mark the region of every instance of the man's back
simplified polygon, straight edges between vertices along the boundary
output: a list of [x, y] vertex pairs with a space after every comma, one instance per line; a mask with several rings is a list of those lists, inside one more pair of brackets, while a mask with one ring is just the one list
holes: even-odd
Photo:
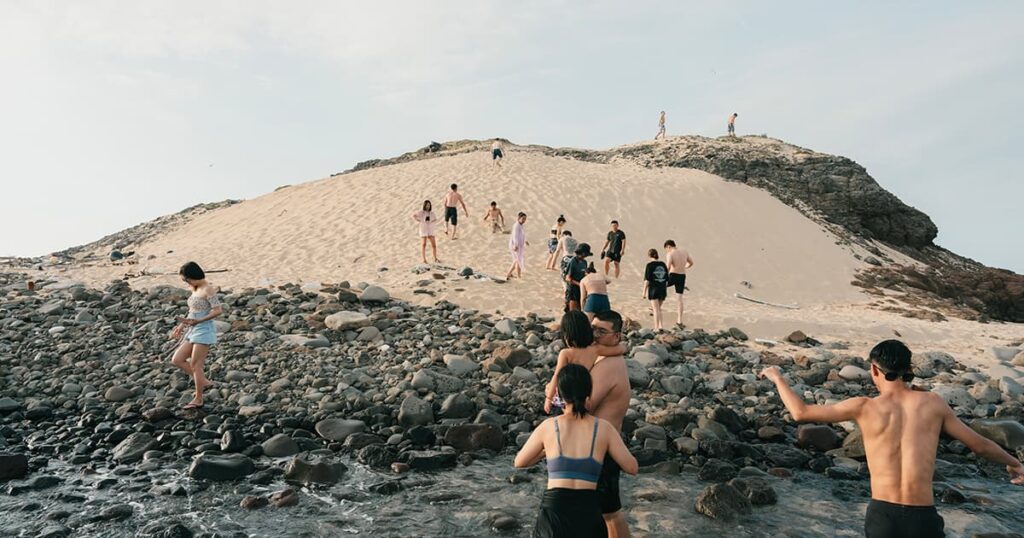
[[945, 402], [937, 395], [926, 392], [903, 390], [869, 399], [865, 402], [856, 421], [861, 429], [871, 477], [872, 498], [902, 505], [928, 506], [933, 504], [932, 480], [937, 446], [946, 414]]
[[461, 196], [457, 191], [449, 191], [443, 200], [445, 207], [456, 207], [462, 201]]
[[685, 274], [687, 261], [689, 257], [687, 251], [681, 248], [673, 248], [667, 257], [668, 264], [670, 268], [670, 272], [678, 274]]
[[621, 431], [623, 419], [628, 409], [631, 395], [627, 369], [624, 358], [620, 356], [599, 358], [591, 370], [593, 385], [592, 399], [597, 401], [596, 406], [591, 409], [592, 414], [607, 421]]

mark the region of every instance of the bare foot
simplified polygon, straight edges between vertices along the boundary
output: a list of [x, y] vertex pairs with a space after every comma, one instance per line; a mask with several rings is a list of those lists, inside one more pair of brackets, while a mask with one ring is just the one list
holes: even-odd
[[203, 407], [204, 403], [201, 399], [195, 398], [183, 407], [183, 409], [198, 409]]

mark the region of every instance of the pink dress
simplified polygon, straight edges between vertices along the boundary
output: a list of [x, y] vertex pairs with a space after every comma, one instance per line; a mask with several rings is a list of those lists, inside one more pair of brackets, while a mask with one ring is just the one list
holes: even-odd
[[412, 216], [413, 220], [419, 223], [419, 237], [434, 237], [434, 226], [436, 219], [432, 211], [426, 211], [422, 210], [415, 212]]
[[521, 268], [525, 266], [525, 245], [526, 241], [525, 234], [525, 230], [523, 224], [517, 221], [513, 226], [509, 242], [509, 249], [513, 260], [518, 263]]

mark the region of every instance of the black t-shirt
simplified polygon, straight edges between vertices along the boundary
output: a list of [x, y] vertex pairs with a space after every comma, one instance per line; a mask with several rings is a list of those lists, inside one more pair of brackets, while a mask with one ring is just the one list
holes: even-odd
[[607, 252], [614, 253], [616, 254], [621, 252], [622, 242], [627, 238], [622, 230], [610, 231], [607, 236], [608, 244]]
[[649, 282], [649, 287], [660, 288], [666, 287], [668, 282], [668, 269], [666, 264], [661, 261], [651, 261], [646, 266], [644, 279]]
[[[587, 263], [585, 259], [581, 259], [574, 256], [569, 262], [566, 273], [572, 281], [580, 282], [586, 275]], [[575, 283], [570, 285], [576, 285]]]

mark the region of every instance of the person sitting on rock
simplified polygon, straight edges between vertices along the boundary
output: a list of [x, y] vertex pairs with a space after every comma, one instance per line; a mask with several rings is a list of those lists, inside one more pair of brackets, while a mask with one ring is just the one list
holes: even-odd
[[616, 429], [606, 421], [588, 414], [586, 405], [592, 390], [592, 380], [586, 368], [577, 364], [567, 364], [557, 375], [558, 390], [565, 402], [565, 414], [546, 419], [532, 433], [515, 458], [514, 463], [515, 468], [530, 467], [547, 457], [548, 480], [533, 536], [542, 538], [606, 536], [606, 526], [602, 515], [596, 489], [604, 459], [609, 456], [627, 473], [634, 475], [638, 473], [638, 462], [628, 449]]
[[808, 405], [793, 391], [776, 366], [765, 368], [760, 375], [774, 383], [785, 406], [795, 421], [827, 423], [855, 421], [862, 433], [867, 462], [870, 469], [871, 497], [865, 516], [865, 533], [868, 538], [913, 536], [921, 538], [944, 537], [944, 522], [934, 507], [933, 479], [939, 436], [944, 433], [961, 442], [976, 454], [997, 463], [1005, 464], [1013, 484], [1024, 485], [1024, 465], [996, 444], [965, 425], [938, 394], [915, 389], [907, 385], [913, 379], [910, 349], [899, 340], [885, 340], [870, 351], [871, 377], [880, 394], [875, 397], [856, 397], [831, 405]]
[[557, 395], [557, 388], [556, 379], [561, 369], [570, 364], [576, 364], [584, 366], [588, 371], [592, 369], [599, 357], [623, 355], [626, 351], [625, 346], [620, 343], [608, 346], [595, 343], [594, 332], [589, 318], [579, 310], [570, 310], [563, 315], [560, 325], [561, 336], [567, 347], [560, 351], [552, 377], [545, 389], [544, 412], [550, 414]]

